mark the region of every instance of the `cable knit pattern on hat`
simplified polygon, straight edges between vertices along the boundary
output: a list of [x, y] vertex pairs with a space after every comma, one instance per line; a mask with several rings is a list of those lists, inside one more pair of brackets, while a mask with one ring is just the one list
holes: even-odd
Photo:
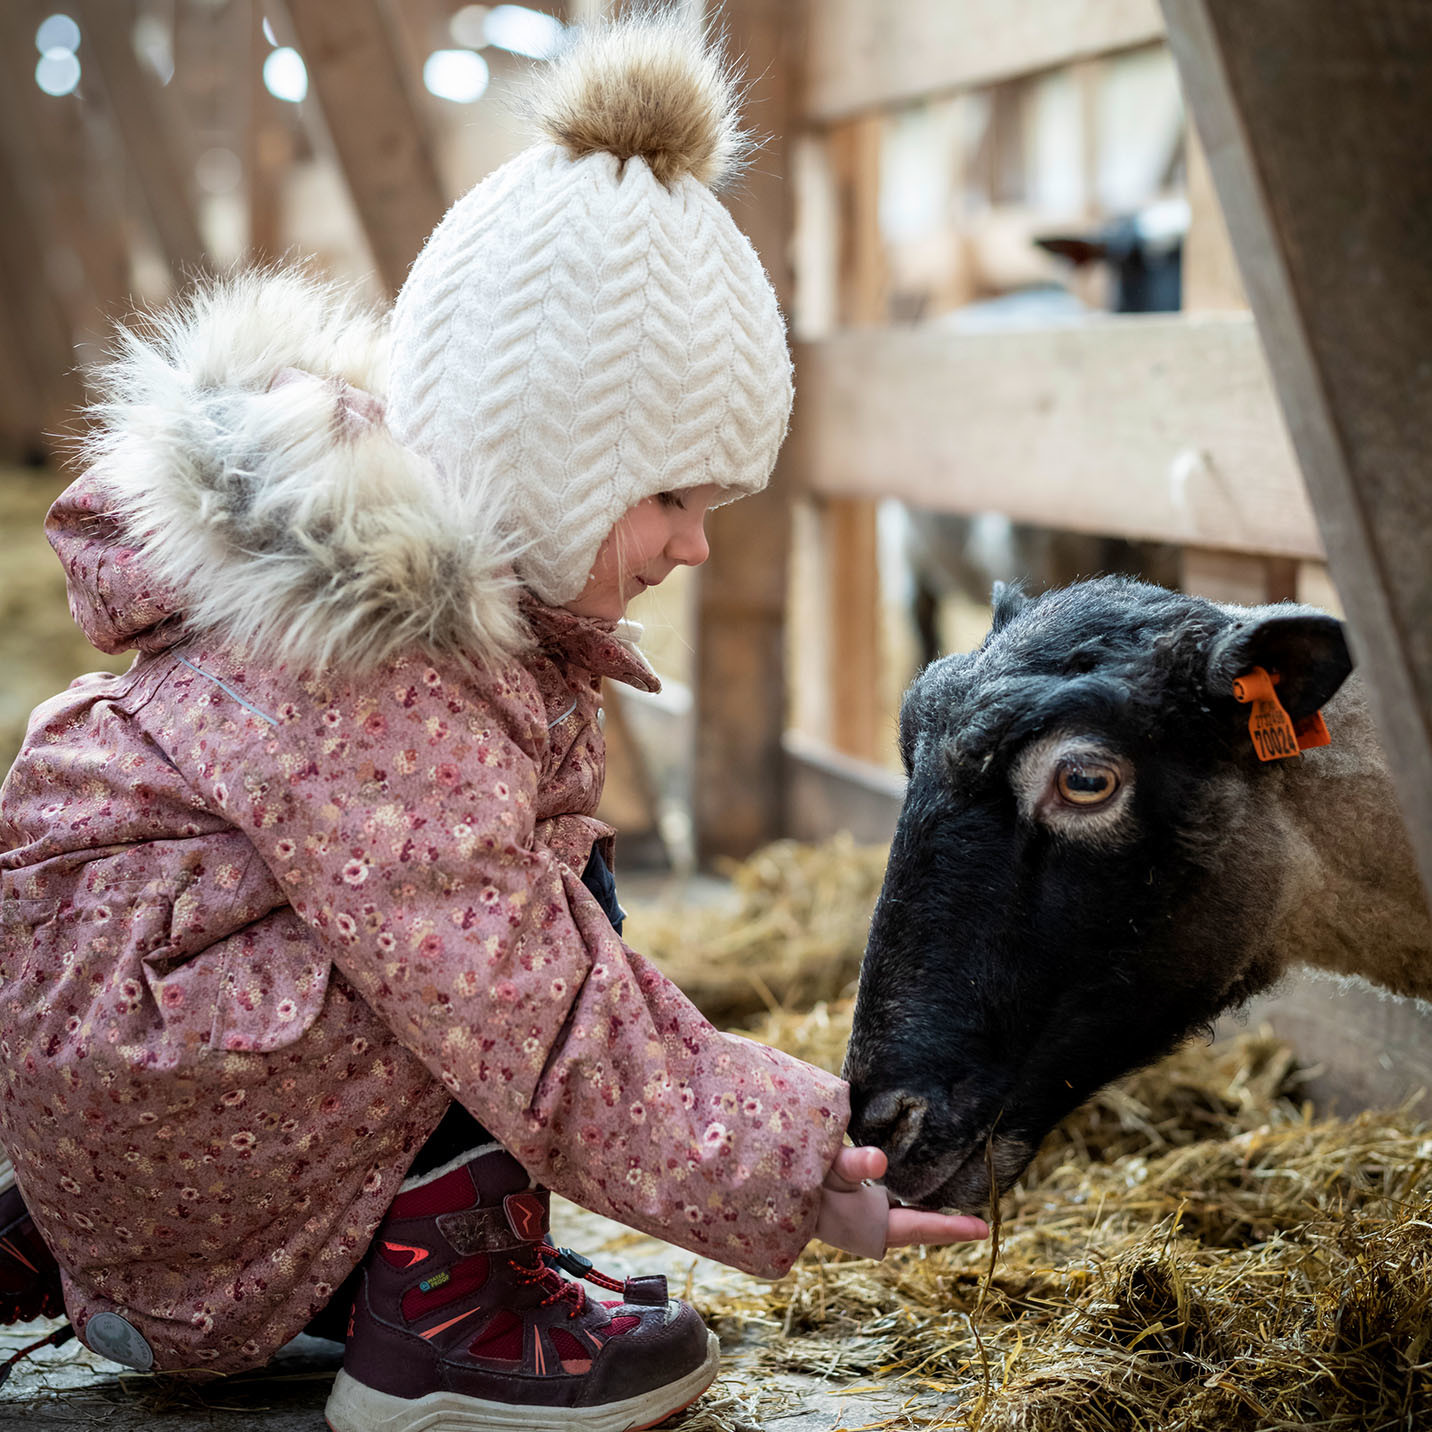
[[730, 80], [702, 36], [669, 18], [647, 17], [594, 30], [551, 67], [533, 107], [548, 135], [455, 203], [420, 254], [396, 303], [388, 417], [397, 438], [430, 460], [455, 499], [486, 512], [518, 550], [517, 571], [542, 600], [559, 605], [580, 594], [600, 544], [627, 509], [659, 492], [712, 483], [738, 497], [766, 484], [790, 414], [791, 376], [782, 317], [759, 258], [709, 186], [725, 179], [741, 150]]

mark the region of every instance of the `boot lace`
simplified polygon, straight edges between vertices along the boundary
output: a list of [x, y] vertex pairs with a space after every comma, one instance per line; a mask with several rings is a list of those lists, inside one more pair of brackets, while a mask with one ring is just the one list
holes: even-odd
[[590, 1260], [570, 1249], [554, 1245], [545, 1239], [541, 1244], [530, 1245], [531, 1262], [511, 1260], [520, 1283], [541, 1287], [547, 1294], [539, 1305], [546, 1306], [565, 1299], [574, 1304], [567, 1314], [569, 1318], [576, 1318], [585, 1308], [587, 1293], [580, 1283], [564, 1278], [558, 1268], [607, 1290], [621, 1293], [625, 1292], [625, 1283], [595, 1270]]

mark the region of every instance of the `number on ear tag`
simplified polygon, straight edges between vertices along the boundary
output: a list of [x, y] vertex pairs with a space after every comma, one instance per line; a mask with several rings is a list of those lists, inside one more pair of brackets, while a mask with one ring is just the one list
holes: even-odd
[[1330, 734], [1320, 712], [1315, 712], [1295, 724], [1276, 696], [1274, 685], [1277, 679], [1259, 665], [1233, 681], [1233, 693], [1240, 703], [1251, 705], [1249, 730], [1258, 759], [1265, 762], [1299, 755], [1302, 750], [1331, 744]]

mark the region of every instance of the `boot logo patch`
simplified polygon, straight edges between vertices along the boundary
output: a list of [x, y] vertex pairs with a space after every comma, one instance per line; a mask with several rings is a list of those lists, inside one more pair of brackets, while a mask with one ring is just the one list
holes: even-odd
[[385, 1252], [395, 1255], [411, 1255], [404, 1261], [399, 1262], [399, 1256], [390, 1257], [387, 1261], [400, 1268], [409, 1268], [427, 1259], [430, 1255], [430, 1250], [386, 1241], [382, 1244]]
[[543, 1201], [531, 1193], [516, 1193], [505, 1196], [504, 1206], [510, 1225], [519, 1238], [527, 1240], [540, 1238], [546, 1229], [546, 1211]]

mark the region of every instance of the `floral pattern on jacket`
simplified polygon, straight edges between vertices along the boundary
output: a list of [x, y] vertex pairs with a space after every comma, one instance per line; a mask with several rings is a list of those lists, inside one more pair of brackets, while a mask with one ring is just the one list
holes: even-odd
[[714, 1030], [656, 969], [622, 943], [578, 877], [594, 844], [612, 833], [594, 818], [605, 762], [597, 719], [601, 677], [650, 686], [650, 670], [603, 625], [528, 603], [534, 645], [522, 658], [494, 668], [408, 652], [362, 678], [306, 677], [218, 639], [190, 634], [107, 514], [102, 489], [83, 479], [55, 507], [50, 532], [71, 579], [72, 609], [98, 646], [142, 651], [126, 674], [86, 676], [38, 709], [0, 800], [3, 939], [0, 943], [0, 1130], [27, 1202], [62, 1265], [76, 1328], [103, 1309], [122, 1313], [154, 1347], [158, 1367], [234, 1370], [261, 1363], [309, 1320], [359, 1260], [415, 1153], [455, 1097], [514, 1152], [536, 1179], [591, 1209], [760, 1275], [780, 1275], [812, 1233], [821, 1180], [839, 1148], [848, 1114], [844, 1083], [783, 1054]]

